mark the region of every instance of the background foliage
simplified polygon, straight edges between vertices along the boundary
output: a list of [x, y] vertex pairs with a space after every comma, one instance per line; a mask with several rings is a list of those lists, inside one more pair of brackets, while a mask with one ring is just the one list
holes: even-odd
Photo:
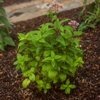
[[90, 5], [86, 7], [87, 0], [84, 0], [85, 5], [82, 11], [81, 19], [82, 18], [83, 18], [82, 22], [83, 21], [79, 28], [81, 30], [85, 30], [89, 28], [96, 28], [94, 27], [98, 24], [100, 24], [100, 0], [95, 0], [95, 2]]
[[11, 28], [11, 25], [7, 18], [6, 13], [3, 7], [2, 6], [3, 0], [0, 0], [0, 50], [4, 50], [5, 46], [9, 45], [14, 46], [15, 44], [10, 36], [9, 37], [8, 29]]

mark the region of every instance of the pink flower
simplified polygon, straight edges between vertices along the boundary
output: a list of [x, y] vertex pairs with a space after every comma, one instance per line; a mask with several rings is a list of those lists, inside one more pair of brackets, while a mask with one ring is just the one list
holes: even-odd
[[75, 30], [79, 25], [79, 23], [75, 20], [70, 20], [72, 21], [68, 22], [68, 25], [72, 26]]

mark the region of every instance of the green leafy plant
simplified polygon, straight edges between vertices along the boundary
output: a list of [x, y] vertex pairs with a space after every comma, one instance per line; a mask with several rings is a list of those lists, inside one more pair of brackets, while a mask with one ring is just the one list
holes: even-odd
[[67, 94], [70, 94], [72, 88], [73, 90], [76, 86], [70, 83], [70, 80], [67, 80], [65, 84], [62, 84], [60, 88], [61, 90], [65, 90], [66, 95]]
[[[80, 25], [79, 30], [86, 30], [88, 28], [95, 28], [96, 25], [100, 23], [100, 0], [95, 0], [95, 2], [89, 6], [88, 10], [86, 8], [86, 7], [82, 10], [83, 14], [82, 12], [82, 16], [86, 10], [89, 11], [86, 13], [85, 17], [83, 17], [83, 21]], [[84, 1], [86, 2], [87, 0]]]
[[[8, 29], [11, 28], [11, 25], [7, 18], [6, 13], [3, 7], [0, 7], [0, 50], [4, 50], [5, 46], [9, 45], [14, 46], [15, 46], [15, 44], [11, 37], [10, 37], [8, 33]], [[0, 0], [0, 3], [3, 3], [3, 0]]]
[[71, 26], [65, 25], [64, 27], [63, 22], [70, 20], [69, 19], [63, 20], [58, 19], [56, 15], [55, 16], [51, 16], [52, 18], [51, 22], [49, 23], [43, 24], [36, 30], [29, 32], [26, 34], [20, 33], [19, 36], [19, 41], [18, 50], [17, 59], [14, 64], [15, 64], [17, 69], [21, 70], [23, 75], [25, 79], [24, 79], [22, 84], [24, 88], [27, 88], [31, 82], [35, 83], [39, 90], [43, 90], [45, 93], [52, 87], [52, 83], [53, 84], [59, 83], [61, 89], [65, 90], [65, 93], [70, 93], [71, 89], [75, 88], [75, 86], [71, 84], [69, 80], [70, 78], [68, 77], [73, 77], [78, 69], [83, 63], [82, 57], [83, 55], [82, 51], [80, 47], [80, 41], [79, 36], [81, 36], [82, 32], [74, 30]]

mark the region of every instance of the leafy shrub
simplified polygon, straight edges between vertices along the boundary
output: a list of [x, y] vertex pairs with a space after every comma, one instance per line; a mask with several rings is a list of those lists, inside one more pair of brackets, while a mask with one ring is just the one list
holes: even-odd
[[[88, 10], [86, 8], [85, 6], [85, 9], [82, 10], [84, 11], [87, 10], [88, 12], [86, 14], [83, 18], [83, 21], [79, 28], [81, 30], [86, 30], [88, 28], [95, 28], [96, 25], [100, 23], [100, 0], [95, 0], [95, 2], [89, 6]], [[83, 14], [82, 15], [85, 13], [83, 11]], [[84, 1], [86, 2], [87, 0]]]
[[27, 33], [27, 34], [20, 33], [19, 36], [19, 41], [18, 50], [17, 59], [15, 63], [16, 67], [21, 70], [23, 75], [25, 78], [22, 84], [24, 88], [28, 88], [26, 87], [32, 82], [34, 82], [38, 88], [40, 90], [44, 90], [44, 92], [47, 92], [52, 86], [52, 84], [60, 83], [60, 89], [64, 90], [66, 91], [64, 92], [69, 94], [71, 89], [75, 88], [75, 85], [71, 84], [69, 78], [69, 77], [73, 77], [78, 69], [82, 64], [83, 63], [82, 56], [82, 51], [80, 48], [80, 41], [79, 36], [83, 33], [73, 29], [72, 27], [67, 25], [65, 27], [62, 23], [66, 21], [68, 21], [68, 19], [60, 21], [56, 16], [53, 16], [51, 23], [42, 24], [38, 29]]
[[[4, 50], [4, 47], [8, 45], [14, 46], [15, 45], [11, 37], [9, 36], [8, 31], [8, 30], [11, 26], [11, 25], [7, 18], [6, 13], [3, 7], [0, 6], [0, 50]], [[3, 0], [0, 0], [0, 3], [3, 3]]]

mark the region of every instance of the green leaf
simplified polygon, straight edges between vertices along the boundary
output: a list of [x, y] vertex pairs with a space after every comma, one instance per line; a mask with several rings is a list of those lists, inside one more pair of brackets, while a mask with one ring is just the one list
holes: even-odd
[[15, 46], [15, 44], [12, 38], [8, 36], [6, 37], [4, 37], [4, 41], [5, 45]]
[[31, 81], [35, 81], [35, 75], [34, 74], [30, 74], [29, 77], [29, 78]]
[[71, 19], [63, 19], [62, 21], [61, 19], [61, 24], [65, 22], [67, 22]]
[[66, 46], [67, 43], [66, 42], [63, 37], [59, 36], [57, 39], [57, 43], [58, 41], [62, 46]]
[[69, 68], [69, 70], [72, 74], [72, 76], [74, 76], [76, 71], [77, 71], [77, 68], [76, 68], [72, 66], [73, 67]]
[[49, 78], [51, 79], [55, 79], [57, 75], [57, 71], [49, 70], [48, 75]]
[[66, 85], [68, 86], [70, 84], [70, 80], [68, 79], [67, 78]]
[[47, 62], [52, 60], [52, 58], [51, 57], [47, 57], [43, 59], [42, 62]]
[[0, 50], [4, 51], [4, 44], [1, 44], [0, 42]]
[[64, 29], [66, 31], [62, 32], [61, 31], [61, 35], [64, 37], [62, 38], [68, 39], [72, 37], [73, 28], [72, 28], [69, 26], [65, 26]]
[[46, 85], [46, 89], [50, 89], [51, 87], [50, 83], [47, 83]]
[[6, 13], [3, 7], [2, 9], [0, 6], [0, 15], [5, 16], [6, 16]]
[[65, 31], [69, 33], [72, 33], [74, 30], [72, 27], [67, 25], [68, 26], [64, 26]]
[[59, 76], [61, 81], [65, 81], [66, 79], [66, 74], [60, 74], [60, 76]]
[[82, 31], [74, 31], [74, 36], [78, 36], [82, 35]]
[[23, 88], [27, 88], [29, 85], [31, 81], [29, 79], [25, 79], [22, 84]]
[[51, 70], [51, 66], [49, 65], [45, 65], [43, 66], [42, 67], [42, 71], [45, 72], [49, 72], [47, 71]]
[[44, 51], [44, 57], [46, 57], [50, 56], [51, 52], [49, 49], [48, 51]]
[[42, 43], [46, 43], [45, 39], [40, 39], [39, 42]]
[[10, 23], [6, 17], [2, 16], [0, 16], [0, 23], [6, 26], [7, 27], [11, 27]]
[[51, 57], [54, 58], [55, 56], [55, 52], [53, 51], [51, 51]]
[[70, 94], [71, 90], [69, 87], [65, 89], [65, 93], [68, 94]]
[[68, 63], [71, 67], [73, 63], [73, 58], [71, 56], [67, 55], [66, 56], [66, 63]]
[[83, 22], [84, 23], [81, 23], [78, 29], [80, 31], [86, 30], [88, 26], [87, 24]]
[[35, 57], [37, 61], [40, 61], [40, 58], [41, 57], [37, 56]]
[[60, 88], [61, 90], [65, 90], [67, 86], [64, 84], [62, 84]]
[[54, 25], [55, 29], [60, 29], [61, 23], [59, 19], [55, 19], [57, 20], [54, 22]]
[[25, 69], [27, 68], [23, 66], [26, 65], [24, 63], [28, 61], [29, 61], [29, 59], [28, 55], [24, 55], [24, 56], [20, 54], [17, 54], [17, 60], [19, 67], [21, 64], [22, 67], [20, 68], [24, 70]]
[[41, 80], [37, 80], [38, 87], [41, 91], [42, 88], [44, 88], [44, 82]]
[[84, 63], [82, 58], [81, 57], [77, 57], [76, 61], [74, 61], [73, 66], [75, 67]]
[[55, 58], [56, 60], [60, 60], [61, 59], [61, 55], [56, 55]]
[[25, 34], [21, 33], [19, 33], [18, 36], [19, 40], [21, 41], [26, 39], [26, 38]]
[[69, 88], [73, 89], [77, 87], [76, 86], [71, 84], [70, 86], [69, 84]]

